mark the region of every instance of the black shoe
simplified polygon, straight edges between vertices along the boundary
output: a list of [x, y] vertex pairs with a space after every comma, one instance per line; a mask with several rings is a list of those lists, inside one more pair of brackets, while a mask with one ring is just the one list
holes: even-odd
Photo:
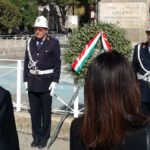
[[43, 140], [38, 144], [38, 148], [41, 149], [45, 147], [46, 147], [47, 143], [47, 140]]
[[40, 142], [37, 138], [35, 141], [34, 139], [31, 143], [31, 147], [37, 147], [39, 144]]

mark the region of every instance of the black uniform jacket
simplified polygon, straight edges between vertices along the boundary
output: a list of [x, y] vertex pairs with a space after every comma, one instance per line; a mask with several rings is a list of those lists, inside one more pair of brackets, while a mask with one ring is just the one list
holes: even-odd
[[[148, 42], [144, 43], [141, 43], [140, 54], [141, 61], [144, 67], [145, 68], [150, 71], [150, 53], [148, 49]], [[136, 74], [137, 72], [143, 75], [145, 74], [145, 71], [142, 69], [138, 59], [138, 45], [136, 45], [134, 51], [132, 63], [134, 71], [135, 71]]]
[[52, 81], [55, 82], [59, 82], [60, 72], [61, 68], [60, 52], [60, 48], [59, 41], [53, 37], [47, 36], [42, 45], [39, 51], [37, 48], [37, 44], [36, 46], [37, 39], [34, 37], [32, 37], [29, 46], [31, 48], [29, 48], [33, 61], [37, 62], [36, 67], [36, 69], [44, 71], [43, 70], [55, 69], [54, 70], [54, 72], [50, 74], [40, 75], [34, 75], [29, 72], [29, 69], [34, 69], [34, 67], [29, 68], [28, 65], [30, 60], [29, 56], [29, 52], [26, 47], [24, 66], [24, 82], [28, 82], [28, 90], [34, 92], [45, 92], [49, 91], [48, 89]]
[[6, 90], [1, 87], [0, 88], [0, 150], [19, 150], [19, 146], [18, 137], [16, 129], [15, 121], [14, 116], [12, 103], [11, 99], [11, 95], [10, 95], [9, 91]]
[[[150, 139], [150, 126], [149, 124], [143, 125], [140, 126], [142, 127], [134, 127], [134, 126], [131, 122], [132, 130], [131, 128], [128, 132], [127, 130], [127, 135], [123, 144], [118, 145], [112, 150], [150, 150], [150, 143], [149, 145]], [[83, 119], [81, 118], [77, 118], [73, 120], [71, 124], [70, 135], [70, 150], [87, 150], [87, 149], [81, 138], [80, 134], [82, 121]], [[94, 150], [102, 150], [101, 145], [97, 145], [95, 149]], [[93, 150], [94, 149], [91, 149], [89, 150]]]

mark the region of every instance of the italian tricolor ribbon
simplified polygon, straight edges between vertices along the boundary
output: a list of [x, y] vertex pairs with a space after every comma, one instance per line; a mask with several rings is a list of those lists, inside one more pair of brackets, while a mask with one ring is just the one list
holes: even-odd
[[91, 55], [93, 52], [95, 48], [95, 47], [100, 40], [101, 37], [101, 40], [104, 51], [108, 52], [112, 50], [104, 32], [98, 32], [87, 44], [83, 49], [77, 58], [72, 65], [72, 69], [76, 71], [78, 73], [79, 73], [87, 60]]

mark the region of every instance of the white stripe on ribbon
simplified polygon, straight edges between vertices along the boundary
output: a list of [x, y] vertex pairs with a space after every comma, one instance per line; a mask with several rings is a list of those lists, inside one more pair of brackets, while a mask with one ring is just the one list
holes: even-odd
[[[102, 43], [104, 50], [109, 51], [109, 50], [105, 42], [105, 40], [103, 36], [103, 33], [102, 36]], [[107, 39], [106, 38], [106, 40], [107, 40]]]
[[85, 60], [88, 54], [89, 52], [90, 54], [90, 50], [91, 50], [93, 46], [95, 46], [101, 35], [101, 31], [94, 40], [88, 48], [88, 45], [86, 45], [86, 50], [84, 54], [79, 61], [75, 67], [74, 70], [77, 71], [79, 67], [82, 63], [84, 60], [84, 58]]

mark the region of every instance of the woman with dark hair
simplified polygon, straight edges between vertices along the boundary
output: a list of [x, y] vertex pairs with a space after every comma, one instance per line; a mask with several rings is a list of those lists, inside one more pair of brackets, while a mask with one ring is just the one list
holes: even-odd
[[14, 115], [12, 101], [11, 97], [10, 92], [6, 90], [0, 86], [0, 150], [20, 150], [19, 145], [18, 136], [16, 128], [15, 120]]
[[137, 80], [133, 71], [131, 65], [126, 58], [116, 51], [113, 51], [108, 53], [104, 53], [96, 57], [93, 61], [88, 70], [87, 75], [85, 80], [84, 91], [85, 111], [83, 116], [74, 120], [71, 125], [70, 134], [70, 150], [146, 150], [150, 149], [150, 141], [147, 141], [149, 134], [149, 119], [147, 118], [139, 112], [140, 100], [140, 94], [139, 87], [137, 83]]

